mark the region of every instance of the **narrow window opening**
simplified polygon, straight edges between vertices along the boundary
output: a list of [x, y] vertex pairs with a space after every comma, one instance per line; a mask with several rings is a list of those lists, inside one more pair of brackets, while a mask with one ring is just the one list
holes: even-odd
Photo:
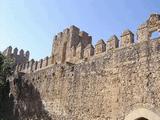
[[160, 38], [160, 32], [156, 31], [152, 33], [151, 34], [151, 40], [156, 40], [154, 39]]

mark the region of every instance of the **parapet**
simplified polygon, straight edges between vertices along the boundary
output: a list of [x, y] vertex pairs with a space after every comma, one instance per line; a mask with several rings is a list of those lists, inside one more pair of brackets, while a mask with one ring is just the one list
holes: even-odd
[[29, 51], [26, 51], [25, 54], [23, 49], [21, 49], [18, 53], [18, 48], [11, 49], [13, 48], [10, 46], [5, 50], [4, 49], [3, 54], [6, 56], [15, 60], [16, 64], [21, 64], [27, 62], [29, 59], [29, 55], [30, 55]]
[[[80, 63], [82, 61], [87, 58], [91, 58], [86, 60], [88, 60], [99, 57], [105, 54], [100, 54], [103, 53], [108, 54], [110, 51], [119, 50], [119, 48], [126, 48], [136, 44], [136, 43], [133, 42], [135, 41], [134, 34], [128, 29], [122, 32], [121, 38], [120, 41], [116, 35], [114, 35], [108, 39], [110, 40], [105, 42], [102, 38], [96, 43], [95, 48], [92, 44], [92, 38], [87, 32], [83, 31], [82, 31], [77, 27], [73, 25], [73, 26], [70, 27], [63, 30], [63, 32], [60, 32], [54, 37], [54, 41], [52, 49], [52, 53], [50, 57], [47, 57], [38, 61], [34, 61], [32, 65], [30, 62], [26, 63], [25, 68], [26, 69], [30, 69], [34, 71], [36, 71], [47, 67], [48, 66], [56, 64], [65, 64], [66, 62], [76, 64]], [[160, 32], [160, 15], [158, 14], [152, 14], [146, 22], [139, 26], [137, 33], [137, 38], [136, 36], [138, 42], [142, 42], [146, 41], [151, 40], [150, 37], [153, 32], [156, 31]], [[29, 51], [28, 51], [24, 54], [23, 50], [22, 52], [21, 50], [20, 55], [20, 56], [24, 56], [29, 59]], [[10, 46], [5, 52], [7, 51], [7, 54], [13, 53]], [[14, 49], [14, 54], [17, 55], [17, 53], [18, 49]], [[22, 70], [24, 67], [23, 65]]]
[[37, 71], [45, 68], [51, 65], [53, 65], [52, 60], [51, 62], [52, 58], [51, 60], [52, 57], [47, 57], [49, 56], [46, 57], [43, 59], [38, 60], [40, 61], [34, 61], [36, 60], [32, 59], [31, 60], [26, 62], [26, 63], [21, 64], [17, 64], [16, 69], [16, 71], [21, 71], [25, 73], [28, 73]]
[[[19, 55], [18, 52], [18, 48], [11, 49], [13, 48], [10, 46], [6, 48], [3, 52], [4, 55], [10, 57], [13, 55], [14, 56], [18, 56], [30, 58], [29, 57], [30, 54], [29, 51], [25, 51], [27, 52], [24, 54], [24, 50], [22, 48], [19, 52]], [[12, 52], [12, 50], [13, 50], [13, 51]]]

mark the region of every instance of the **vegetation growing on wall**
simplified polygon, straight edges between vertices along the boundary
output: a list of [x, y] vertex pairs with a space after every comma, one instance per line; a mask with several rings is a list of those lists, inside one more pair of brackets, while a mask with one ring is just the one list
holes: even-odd
[[13, 65], [13, 61], [11, 59], [4, 57], [0, 52], [0, 120], [9, 120], [9, 118], [12, 114], [12, 106], [13, 101], [9, 96], [10, 89], [9, 82], [7, 79], [7, 77], [13, 73], [12, 69], [14, 64]]

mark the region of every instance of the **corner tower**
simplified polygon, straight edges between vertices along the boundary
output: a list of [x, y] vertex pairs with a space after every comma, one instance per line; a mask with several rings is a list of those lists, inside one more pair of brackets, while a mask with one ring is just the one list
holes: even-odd
[[[53, 41], [52, 50], [52, 55], [51, 53], [52, 59], [52, 63], [54, 64], [58, 63], [57, 64], [68, 62], [74, 63], [76, 59], [76, 50], [79, 44], [83, 45], [82, 46], [82, 50], [83, 49], [89, 44], [91, 44], [92, 40], [91, 36], [87, 35], [89, 34], [83, 31], [79, 31], [81, 30], [75, 26], [71, 26], [71, 27], [66, 29], [62, 32], [58, 33], [59, 34], [55, 36]], [[80, 51], [82, 52], [81, 54], [83, 55], [83, 50]]]

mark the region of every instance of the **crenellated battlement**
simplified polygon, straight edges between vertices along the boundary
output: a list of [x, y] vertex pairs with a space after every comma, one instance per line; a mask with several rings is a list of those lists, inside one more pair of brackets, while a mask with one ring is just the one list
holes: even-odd
[[[114, 51], [123, 48], [127, 48], [129, 47], [140, 43], [140, 44], [146, 41], [153, 41], [154, 45], [155, 41], [151, 40], [152, 33], [156, 31], [160, 33], [160, 15], [158, 14], [152, 14], [147, 21], [138, 27], [137, 34], [137, 40], [135, 40], [135, 35], [128, 29], [127, 29], [121, 33], [123, 34], [120, 36], [120, 39], [115, 35], [112, 36], [107, 40], [100, 39], [96, 44], [94, 47], [92, 44], [92, 38], [87, 32], [83, 31], [81, 31], [78, 27], [74, 26], [72, 26], [63, 30], [63, 32], [59, 32], [53, 39], [52, 52], [50, 57], [47, 57], [38, 61], [33, 60], [29, 61], [28, 62], [29, 56], [29, 51], [25, 52], [21, 49], [18, 55], [18, 50], [16, 47], [12, 52], [12, 47], [8, 47], [3, 53], [7, 56], [19, 56], [15, 58], [26, 58], [25, 62], [16, 62], [18, 63], [17, 68], [18, 71], [28, 72], [35, 71], [46, 68], [47, 67], [51, 65], [58, 64], [62, 64], [69, 63], [76, 64], [80, 63], [84, 61], [88, 61], [100, 55], [108, 54], [109, 51]], [[151, 47], [155, 47], [156, 50], [157, 48], [157, 43], [159, 43], [160, 42], [156, 42], [156, 45]], [[154, 39], [159, 41], [159, 37]], [[134, 42], [137, 41], [137, 43]]]
[[26, 73], [28, 73], [33, 72], [38, 70], [43, 69], [51, 65], [52, 65], [52, 60], [51, 62], [52, 58], [53, 57], [47, 57], [49, 56], [46, 57], [43, 59], [38, 60], [40, 61], [34, 61], [36, 60], [32, 59], [31, 60], [27, 62], [22, 64], [18, 64], [16, 68], [16, 71], [20, 71]]
[[10, 46], [4, 50], [3, 53], [4, 55], [9, 57], [9, 56], [13, 55], [16, 56], [25, 57], [29, 59], [30, 53], [29, 51], [24, 52], [24, 51], [22, 48], [19, 52], [18, 49], [19, 48], [14, 48], [14, 49]]
[[22, 64], [28, 61], [29, 60], [30, 52], [28, 51], [25, 52], [22, 48], [19, 52], [18, 48], [14, 48], [14, 49], [10, 46], [4, 50], [3, 53], [4, 55], [15, 60], [16, 64]]

